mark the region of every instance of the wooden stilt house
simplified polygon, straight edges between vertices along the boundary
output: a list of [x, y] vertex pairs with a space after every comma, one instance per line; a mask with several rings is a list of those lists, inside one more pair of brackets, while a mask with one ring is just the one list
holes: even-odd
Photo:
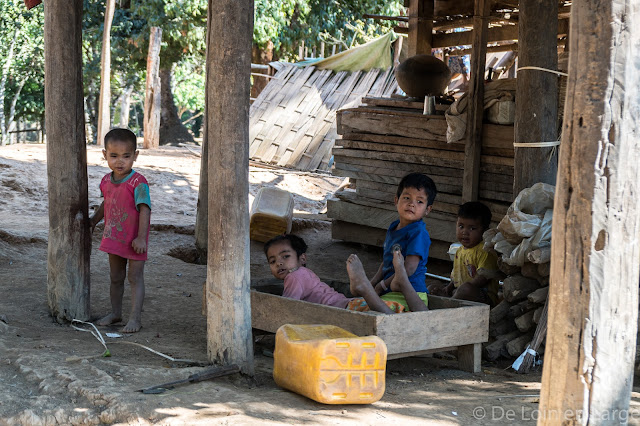
[[[519, 50], [519, 32], [525, 32], [519, 19], [521, 15], [517, 5], [477, 2], [475, 11], [471, 2], [451, 10], [451, 2], [434, 2], [410, 1], [409, 28], [400, 27], [395, 30], [408, 33], [410, 54], [429, 53], [437, 49], [445, 56], [471, 53], [471, 63], [466, 134], [463, 139], [454, 143], [447, 143], [447, 124], [443, 112], [446, 106], [437, 109], [436, 114], [426, 115], [423, 103], [411, 98], [387, 97], [365, 97], [361, 106], [337, 111], [337, 132], [340, 136], [334, 146], [334, 174], [351, 178], [356, 190], [339, 192], [328, 204], [328, 216], [333, 219], [332, 234], [335, 239], [378, 245], [383, 244], [386, 228], [397, 216], [393, 202], [398, 183], [403, 176], [411, 172], [422, 172], [432, 177], [439, 191], [434, 208], [426, 221], [433, 243], [430, 256], [448, 260], [448, 246], [455, 241], [455, 222], [458, 205], [471, 200], [481, 200], [491, 208], [494, 221], [499, 221], [518, 192], [525, 187], [538, 181], [555, 182], [555, 157], [550, 159], [551, 171], [545, 176], [532, 178], [522, 171], [516, 173], [516, 163], [522, 163], [533, 154], [536, 159], [540, 154], [522, 148], [517, 156], [514, 141], [539, 141], [542, 136], [557, 141], [557, 75], [543, 77], [552, 82], [536, 94], [544, 103], [537, 111], [535, 105], [516, 111], [515, 125], [491, 124], [485, 119], [484, 98], [485, 80], [492, 77], [485, 64], [487, 52]], [[551, 32], [545, 63], [552, 71], [557, 69], [558, 45], [563, 46], [568, 28], [568, 6], [563, 6], [554, 17], [557, 29]], [[525, 114], [538, 113], [540, 117], [532, 126], [518, 112]], [[531, 103], [529, 96], [516, 94], [516, 103]], [[411, 22], [433, 22], [433, 28], [425, 29]], [[471, 49], [460, 49], [459, 45], [472, 45]], [[461, 16], [451, 17], [452, 10]], [[532, 131], [526, 127], [535, 127], [538, 131]]]

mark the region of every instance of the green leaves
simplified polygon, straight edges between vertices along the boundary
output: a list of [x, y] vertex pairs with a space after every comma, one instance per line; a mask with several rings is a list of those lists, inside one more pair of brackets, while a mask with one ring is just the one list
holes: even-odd
[[366, 0], [255, 0], [254, 43], [260, 48], [265, 48], [269, 40], [273, 42], [276, 55], [283, 59], [297, 59], [298, 53], [297, 48], [304, 39], [306, 46], [318, 45], [321, 40], [329, 44], [344, 42], [345, 47], [364, 43], [370, 39], [389, 31], [394, 23], [387, 21], [375, 21], [362, 18], [365, 13], [391, 15], [399, 15], [402, 5], [402, 1]]

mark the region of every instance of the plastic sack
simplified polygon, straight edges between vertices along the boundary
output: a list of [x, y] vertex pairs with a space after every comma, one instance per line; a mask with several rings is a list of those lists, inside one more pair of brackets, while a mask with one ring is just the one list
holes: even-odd
[[486, 251], [493, 250], [495, 243], [493, 239], [499, 231], [495, 228], [490, 228], [483, 233], [483, 249]]
[[553, 209], [548, 209], [545, 213], [541, 222], [540, 226], [538, 230], [534, 236], [531, 241], [531, 251], [541, 247], [547, 246], [551, 246], [551, 237], [552, 225]]
[[526, 255], [531, 251], [531, 241], [533, 237], [523, 239], [518, 245], [516, 245], [510, 253], [503, 254], [502, 258], [503, 262], [509, 265], [521, 267], [524, 263], [526, 259]]
[[498, 225], [498, 229], [507, 241], [514, 245], [518, 244], [525, 238], [532, 237], [539, 229], [542, 222], [544, 212], [553, 208], [553, 204], [555, 187], [551, 185], [543, 183], [537, 183], [530, 187], [521, 191], [509, 208], [505, 216]]

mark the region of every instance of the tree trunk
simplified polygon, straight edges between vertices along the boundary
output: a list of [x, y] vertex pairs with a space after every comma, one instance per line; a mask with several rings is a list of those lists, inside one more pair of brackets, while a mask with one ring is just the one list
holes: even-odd
[[104, 142], [104, 137], [109, 130], [110, 126], [110, 114], [111, 96], [110, 83], [111, 63], [110, 40], [110, 35], [115, 9], [115, 0], [106, 0], [105, 7], [105, 11], [103, 35], [102, 41], [100, 87], [98, 118], [97, 135], [97, 144], [101, 146]]
[[185, 143], [194, 142], [193, 136], [182, 123], [177, 113], [177, 108], [175, 104], [171, 86], [171, 69], [160, 69], [161, 91], [161, 109], [160, 132], [160, 136], [159, 140], [161, 145], [177, 145], [181, 143]]
[[146, 149], [158, 147], [160, 143], [161, 107], [163, 97], [162, 92], [159, 72], [162, 29], [158, 27], [152, 27], [150, 33], [150, 37], [148, 54], [147, 59], [147, 75], [144, 104], [144, 138], [143, 147]]
[[119, 126], [122, 128], [129, 128], [130, 111], [131, 103], [131, 96], [134, 88], [133, 85], [128, 85], [125, 89], [122, 94], [119, 104], [120, 113], [119, 120]]
[[16, 27], [11, 44], [2, 69], [2, 74], [0, 77], [0, 146], [6, 144], [8, 139], [7, 128], [7, 124], [5, 119], [4, 102], [5, 98], [6, 82], [8, 78], [9, 71], [13, 62], [14, 50], [19, 31]]
[[208, 215], [209, 232], [206, 295], [208, 311], [207, 320], [207, 341], [209, 360], [225, 364], [237, 363], [245, 374], [254, 375], [252, 331], [251, 327], [249, 230], [248, 181], [249, 157], [249, 107], [251, 51], [253, 28], [253, 0], [209, 0], [207, 63], [207, 92], [206, 97], [209, 174]]
[[[517, 70], [516, 88], [515, 141], [519, 143], [551, 142], [557, 140], [558, 100], [558, 75], [549, 72], [530, 69]], [[518, 67], [535, 66], [557, 71], [558, 63], [557, 59], [558, 5], [557, 0], [521, 0], [520, 5], [520, 14], [518, 32]], [[538, 182], [555, 184], [557, 171], [557, 162], [556, 147], [515, 147], [514, 185], [513, 192], [515, 198], [521, 190], [529, 187]]]
[[634, 89], [640, 86], [640, 65], [637, 41], [640, 37], [640, 17], [636, 3], [629, 0], [588, 0], [572, 5], [568, 86], [553, 218], [548, 330], [541, 393], [539, 424], [626, 424], [633, 378], [638, 307], [640, 208], [640, 146], [638, 114], [640, 103]]
[[86, 320], [90, 319], [90, 304], [89, 266], [91, 247], [91, 237], [89, 229], [86, 149], [83, 118], [82, 53], [81, 45], [83, 0], [46, 0], [45, 5], [45, 102], [47, 106], [45, 113], [47, 136], [47, 167], [49, 202], [48, 277], [48, 302], [51, 313], [57, 321], [74, 319]]
[[16, 128], [15, 115], [17, 102], [20, 96], [22, 90], [26, 82], [26, 79], [22, 79], [20, 82], [12, 99], [9, 111], [9, 115], [7, 119], [8, 124], [7, 129], [7, 139], [10, 143], [11, 138], [9, 133], [15, 130]]

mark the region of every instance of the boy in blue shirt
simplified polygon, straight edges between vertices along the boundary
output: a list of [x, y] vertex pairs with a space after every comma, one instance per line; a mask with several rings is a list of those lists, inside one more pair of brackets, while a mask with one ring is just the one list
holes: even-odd
[[398, 187], [395, 202], [399, 217], [388, 228], [384, 245], [383, 261], [373, 278], [368, 280], [361, 262], [354, 253], [347, 259], [347, 268], [350, 280], [350, 287], [352, 295], [361, 297], [350, 302], [347, 309], [358, 310], [373, 310], [386, 313], [427, 310], [427, 290], [425, 282], [426, 266], [431, 241], [423, 219], [431, 210], [437, 191], [432, 179], [422, 173], [411, 173], [403, 178]]

